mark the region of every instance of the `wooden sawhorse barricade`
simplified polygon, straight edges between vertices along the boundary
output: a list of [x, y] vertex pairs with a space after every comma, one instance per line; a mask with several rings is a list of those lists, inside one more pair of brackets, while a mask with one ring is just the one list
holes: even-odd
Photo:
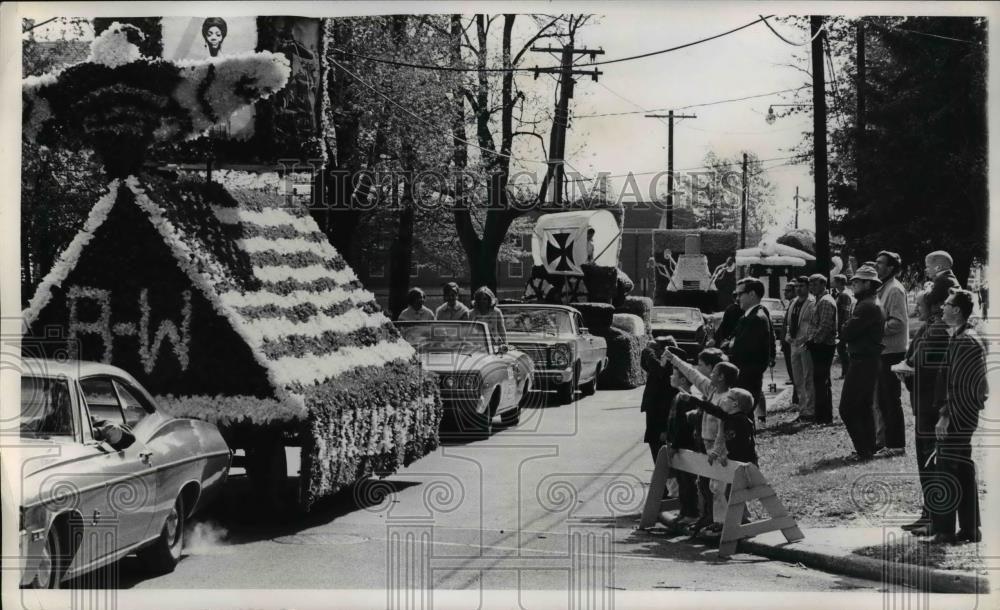
[[[732, 485], [720, 540], [719, 557], [728, 557], [735, 552], [739, 540], [780, 529], [789, 543], [805, 538], [794, 518], [790, 516], [772, 488], [754, 464], [728, 460], [727, 465], [709, 464], [705, 454], [681, 449], [671, 458], [669, 449], [664, 447], [659, 451], [640, 522], [640, 529], [647, 529], [659, 522], [663, 522], [662, 512], [679, 508], [679, 499], [662, 500], [670, 468], [694, 474]], [[747, 501], [758, 499], [769, 514], [769, 518], [745, 524], [742, 523]]]

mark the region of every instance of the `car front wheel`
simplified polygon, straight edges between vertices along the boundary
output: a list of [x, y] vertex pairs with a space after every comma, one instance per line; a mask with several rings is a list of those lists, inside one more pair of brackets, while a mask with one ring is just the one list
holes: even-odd
[[35, 584], [39, 589], [60, 589], [62, 577], [65, 571], [66, 563], [63, 551], [63, 541], [54, 527], [46, 541], [41, 557]]
[[598, 378], [601, 372], [600, 364], [598, 364], [595, 370], [594, 376], [591, 381], [580, 385], [580, 391], [585, 396], [590, 396], [596, 393]]
[[558, 387], [558, 399], [562, 404], [570, 403], [574, 400], [579, 384], [580, 368], [578, 364], [574, 369], [572, 377], [570, 381], [562, 384]]
[[161, 574], [172, 572], [179, 561], [182, 553], [184, 537], [185, 515], [183, 496], [179, 495], [167, 516], [159, 536], [153, 545], [144, 549], [139, 552], [139, 558], [152, 573]]

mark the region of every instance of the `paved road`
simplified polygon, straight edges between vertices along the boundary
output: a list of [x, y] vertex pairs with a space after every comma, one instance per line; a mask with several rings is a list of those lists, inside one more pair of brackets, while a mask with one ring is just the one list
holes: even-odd
[[[841, 577], [741, 554], [720, 561], [713, 546], [660, 532], [635, 530], [653, 464], [647, 446], [640, 443], [644, 416], [637, 410], [642, 390], [604, 391], [571, 405], [539, 407], [525, 412], [518, 426], [499, 429], [490, 439], [462, 444], [448, 444], [388, 479], [348, 490], [305, 517], [275, 524], [256, 514], [243, 476], [235, 475], [219, 507], [190, 528], [186, 555], [174, 573], [152, 579], [142, 574], [131, 558], [119, 565], [122, 588], [350, 588], [377, 589], [433, 586], [434, 590], [519, 589], [592, 589], [608, 591], [698, 590], [817, 591], [878, 588], [878, 583]], [[778, 372], [779, 390], [785, 377]]]

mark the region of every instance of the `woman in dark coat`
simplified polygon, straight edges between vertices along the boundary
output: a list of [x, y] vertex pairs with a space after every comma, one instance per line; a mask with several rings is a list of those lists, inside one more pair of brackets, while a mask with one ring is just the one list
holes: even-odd
[[671, 336], [662, 341], [653, 340], [648, 342], [641, 355], [641, 365], [647, 374], [647, 381], [644, 388], [640, 409], [645, 415], [646, 426], [643, 441], [649, 444], [654, 465], [659, 449], [665, 444], [660, 435], [667, 432], [670, 407], [678, 391], [670, 383], [673, 368], [671, 364], [663, 358], [664, 350], [670, 347], [679, 351], [677, 343]]

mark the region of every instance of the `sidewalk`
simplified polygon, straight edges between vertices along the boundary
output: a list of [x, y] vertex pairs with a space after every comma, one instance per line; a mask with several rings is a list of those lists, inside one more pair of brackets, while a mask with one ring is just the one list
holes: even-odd
[[857, 554], [859, 549], [888, 543], [920, 545], [925, 543], [896, 527], [883, 528], [873, 527], [802, 527], [805, 539], [791, 543], [786, 542], [780, 531], [770, 532], [739, 543], [738, 550], [776, 560], [795, 563], [829, 572], [879, 581], [888, 587], [905, 586], [928, 592], [939, 593], [989, 593], [988, 576], [969, 571], [946, 570], [913, 564], [895, 563]]

